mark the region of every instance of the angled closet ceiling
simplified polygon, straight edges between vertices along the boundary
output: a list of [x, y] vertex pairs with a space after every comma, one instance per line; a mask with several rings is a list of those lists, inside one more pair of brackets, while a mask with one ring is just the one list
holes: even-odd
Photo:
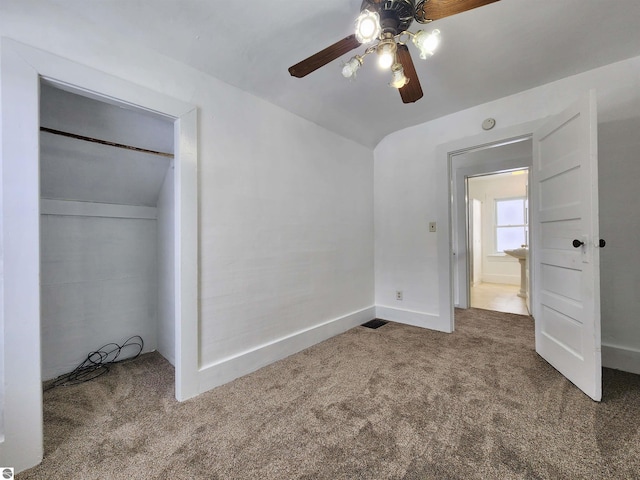
[[44, 381], [72, 370], [91, 352], [108, 343], [121, 343], [134, 334], [144, 338], [145, 351], [157, 350], [172, 363], [174, 362], [173, 237], [174, 196], [173, 191], [173, 121], [156, 114], [73, 93], [43, 82], [41, 86], [40, 182], [41, 200], [41, 294], [42, 376]]

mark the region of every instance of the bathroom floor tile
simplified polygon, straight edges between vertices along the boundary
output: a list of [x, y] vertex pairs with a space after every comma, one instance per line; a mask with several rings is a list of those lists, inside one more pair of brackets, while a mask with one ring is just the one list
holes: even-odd
[[519, 291], [519, 286], [514, 285], [482, 283], [471, 287], [470, 307], [503, 312], [529, 315], [525, 300], [517, 295]]

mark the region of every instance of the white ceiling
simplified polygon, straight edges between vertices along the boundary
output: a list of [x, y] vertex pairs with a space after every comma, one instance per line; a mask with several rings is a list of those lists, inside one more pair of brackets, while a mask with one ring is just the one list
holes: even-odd
[[[372, 147], [391, 132], [616, 61], [640, 55], [640, 0], [505, 0], [434, 22], [431, 27], [441, 29], [443, 42], [435, 56], [425, 61], [419, 59], [416, 50], [412, 51], [425, 96], [415, 104], [403, 105], [397, 92], [388, 87], [389, 72], [380, 72], [372, 61], [366, 62], [355, 82], [346, 81], [340, 74], [340, 62], [363, 49], [356, 50], [302, 79], [289, 77], [288, 67], [352, 33], [354, 20], [359, 11], [361, 0], [92, 0], [52, 0], [72, 13], [117, 32], [123, 36], [212, 75], [364, 145]], [[412, 31], [423, 27], [414, 23]]]

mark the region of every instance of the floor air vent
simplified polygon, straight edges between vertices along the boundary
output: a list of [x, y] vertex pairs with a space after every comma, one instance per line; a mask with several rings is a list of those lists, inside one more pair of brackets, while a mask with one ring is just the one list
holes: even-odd
[[361, 325], [361, 326], [373, 329], [376, 329], [388, 323], [388, 321], [376, 319], [375, 319]]

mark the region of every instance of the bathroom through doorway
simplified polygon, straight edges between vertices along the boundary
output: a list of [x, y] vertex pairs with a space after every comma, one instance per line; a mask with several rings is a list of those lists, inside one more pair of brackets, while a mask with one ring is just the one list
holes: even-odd
[[[528, 244], [528, 168], [509, 172], [485, 174], [467, 178], [468, 220], [469, 256], [469, 307], [525, 315], [530, 314], [527, 305], [526, 268]], [[515, 257], [505, 252], [518, 253], [523, 252], [522, 258]]]
[[[533, 154], [533, 145], [530, 136], [496, 145], [480, 147], [457, 155], [452, 166], [452, 178], [453, 198], [452, 210], [454, 253], [453, 283], [454, 305], [460, 308], [479, 308], [528, 315], [530, 311], [528, 272], [526, 257], [529, 243], [528, 211], [530, 170]], [[517, 249], [522, 259], [504, 252]]]
[[467, 210], [467, 226], [469, 273], [469, 307], [528, 315], [527, 293], [528, 273], [527, 263], [529, 238], [528, 209], [528, 168], [499, 173], [491, 173], [467, 177], [466, 186]]

